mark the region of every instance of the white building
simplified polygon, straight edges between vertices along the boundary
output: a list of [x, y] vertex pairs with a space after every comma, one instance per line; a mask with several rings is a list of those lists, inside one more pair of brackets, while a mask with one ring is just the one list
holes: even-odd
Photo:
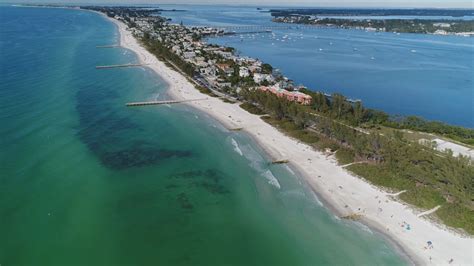
[[269, 74], [255, 73], [254, 72], [253, 78], [254, 82], [258, 84], [262, 84], [261, 83], [266, 80], [267, 81], [270, 83], [276, 82], [273, 76]]
[[239, 72], [239, 76], [242, 77], [248, 77], [250, 75], [249, 70], [248, 68], [244, 67], [240, 67]]
[[438, 27], [446, 28], [450, 28], [451, 26], [451, 24], [447, 23], [433, 23], [433, 26]]
[[191, 59], [195, 57], [196, 56], [195, 52], [184, 52], [183, 55], [184, 58], [187, 59]]
[[254, 73], [253, 78], [254, 82], [258, 84], [262, 83], [266, 78], [266, 75], [264, 74], [258, 73]]
[[204, 75], [212, 76], [216, 76], [216, 69], [212, 67], [203, 67], [205, 68], [200, 68], [200, 73]]

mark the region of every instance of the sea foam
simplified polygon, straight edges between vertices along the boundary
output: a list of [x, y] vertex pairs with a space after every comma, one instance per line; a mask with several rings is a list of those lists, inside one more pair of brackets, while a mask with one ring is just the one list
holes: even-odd
[[239, 155], [243, 156], [243, 154], [236, 140], [232, 138], [231, 140], [233, 147], [234, 151], [238, 153]]
[[295, 175], [295, 172], [287, 165], [285, 165], [286, 170], [292, 174], [293, 175]]
[[280, 184], [278, 180], [269, 169], [262, 174], [266, 179], [267, 179], [268, 183], [279, 189], [281, 188]]
[[312, 191], [311, 192], [311, 193], [314, 199], [317, 203], [319, 205], [322, 207], [325, 205], [320, 201], [320, 200], [318, 196]]
[[355, 223], [357, 227], [364, 231], [368, 233], [373, 234], [373, 231], [367, 226], [359, 222], [354, 222], [354, 225]]

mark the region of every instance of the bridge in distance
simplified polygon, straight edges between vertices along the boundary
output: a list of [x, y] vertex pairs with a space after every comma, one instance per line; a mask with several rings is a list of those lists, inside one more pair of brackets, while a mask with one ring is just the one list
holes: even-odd
[[202, 27], [200, 28], [205, 27], [216, 29], [221, 29], [225, 31], [261, 31], [282, 30], [289, 30], [314, 29], [318, 28], [321, 26], [311, 25], [284, 25], [286, 26], [280, 25], [282, 26], [274, 25], [254, 25], [232, 26], [216, 26], [194, 25], [190, 25], [187, 27], [197, 27], [195, 28]]

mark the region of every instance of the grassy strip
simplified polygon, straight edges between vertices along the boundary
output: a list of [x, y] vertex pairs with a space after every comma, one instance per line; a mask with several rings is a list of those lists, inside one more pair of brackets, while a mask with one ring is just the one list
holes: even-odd
[[195, 88], [201, 92], [202, 93], [208, 95], [212, 97], [217, 97], [211, 90], [205, 87], [201, 86], [195, 85]]
[[408, 190], [399, 197], [406, 202], [424, 209], [431, 209], [438, 205], [445, 203], [445, 199], [441, 196], [439, 192], [430, 187], [420, 186], [418, 188], [414, 181], [402, 178], [395, 173], [385, 170], [381, 165], [355, 164], [348, 167], [349, 170], [362, 177], [363, 177], [372, 183], [376, 185], [391, 189], [402, 190]]
[[401, 190], [408, 189], [416, 185], [411, 181], [398, 178], [395, 174], [383, 171], [379, 165], [367, 164], [354, 164], [346, 168], [356, 174], [368, 180], [374, 184], [380, 186], [391, 189]]
[[246, 102], [245, 102], [240, 105], [241, 108], [252, 114], [259, 115], [265, 115], [265, 112], [263, 111], [258, 107], [250, 103]]
[[341, 149], [337, 150], [336, 155], [335, 153], [336, 158], [340, 164], [344, 165], [347, 164], [354, 162], [354, 151], [346, 148], [339, 148]]
[[276, 127], [284, 132], [290, 136], [300, 141], [310, 145], [313, 145], [320, 142], [320, 138], [316, 133], [306, 130], [297, 127], [292, 121], [286, 120], [278, 120], [273, 118], [269, 116], [265, 116], [261, 118], [266, 122]]
[[435, 214], [442, 222], [449, 226], [456, 228], [461, 228], [470, 234], [474, 234], [474, 212], [463, 204], [459, 202], [447, 203], [444, 197], [434, 188], [426, 186], [419, 186], [413, 181], [401, 178], [395, 174], [386, 170], [380, 165], [356, 164], [348, 167], [349, 170], [362, 177], [363, 177], [375, 185], [398, 190], [408, 190], [399, 196], [405, 202], [424, 209], [430, 209], [440, 205], [442, 206]]
[[439, 192], [434, 189], [430, 187], [416, 187], [409, 189], [404, 193], [400, 195], [400, 199], [404, 200], [404, 201], [424, 209], [431, 209], [439, 205], [446, 203], [446, 200], [441, 196]]
[[472, 235], [474, 232], [474, 211], [469, 209], [463, 205], [450, 203], [445, 203], [441, 208], [437, 210], [436, 215], [439, 218], [447, 225], [456, 228], [461, 228], [465, 230]]

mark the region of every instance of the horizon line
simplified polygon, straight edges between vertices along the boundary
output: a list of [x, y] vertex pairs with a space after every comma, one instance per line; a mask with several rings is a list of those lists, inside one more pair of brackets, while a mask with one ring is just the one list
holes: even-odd
[[64, 3], [53, 1], [7, 1], [9, 2], [0, 3], [0, 5], [47, 5], [70, 6], [123, 6], [167, 6], [165, 5], [174, 6], [216, 6], [243, 7], [258, 7], [289, 8], [301, 8], [340, 9], [364, 9], [368, 8], [379, 9], [452, 9], [474, 10], [474, 7], [436, 7], [420, 6], [416, 7], [402, 6], [369, 6], [371, 5], [363, 6], [336, 6], [314, 5], [309, 5], [275, 4], [273, 5], [269, 3], [256, 4], [252, 3], [239, 4], [225, 3], [182, 3], [178, 4], [166, 3], [95, 3], [84, 2], [70, 3]]

